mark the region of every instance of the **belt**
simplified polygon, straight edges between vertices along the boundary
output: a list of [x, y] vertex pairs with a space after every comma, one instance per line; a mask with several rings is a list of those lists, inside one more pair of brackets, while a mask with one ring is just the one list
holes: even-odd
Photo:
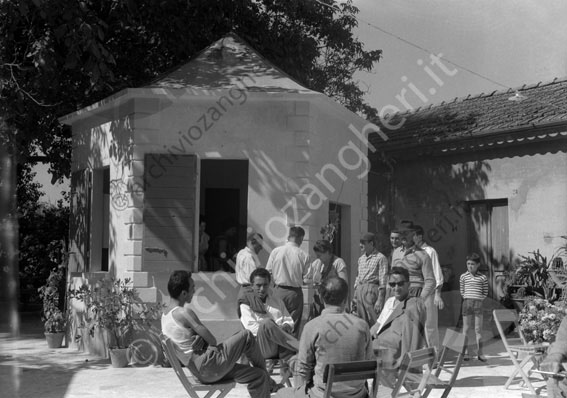
[[297, 287], [285, 285], [282, 285], [276, 284], [275, 287], [286, 289], [292, 289], [296, 290], [297, 289], [301, 289], [301, 287]]

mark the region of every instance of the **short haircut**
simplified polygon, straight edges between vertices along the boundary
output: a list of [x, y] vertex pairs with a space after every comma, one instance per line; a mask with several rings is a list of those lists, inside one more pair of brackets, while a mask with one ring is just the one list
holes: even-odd
[[388, 274], [389, 277], [395, 275], [399, 275], [403, 276], [406, 282], [409, 282], [410, 280], [409, 271], [405, 268], [397, 266], [393, 266], [395, 267], [392, 267]]
[[183, 270], [177, 270], [172, 272], [169, 279], [167, 287], [169, 295], [174, 299], [178, 299], [183, 290], [189, 291], [191, 280], [191, 272]]
[[343, 279], [339, 277], [330, 277], [325, 280], [321, 286], [320, 291], [322, 297], [325, 304], [330, 305], [338, 306], [342, 304], [346, 301], [348, 294], [348, 286], [347, 282]]
[[414, 225], [410, 228], [415, 232], [416, 235], [423, 236], [424, 234], [424, 230], [422, 226], [418, 225]]
[[466, 257], [466, 260], [469, 261], [474, 261], [475, 263], [479, 263], [481, 262], [481, 258], [478, 254], [473, 252], [474, 253], [472, 253]]
[[263, 268], [257, 268], [251, 273], [250, 278], [250, 283], [253, 284], [254, 282], [255, 277], [257, 277], [266, 278], [270, 283], [271, 281], [271, 275], [269, 271], [267, 269]]
[[331, 253], [333, 252], [333, 248], [329, 240], [317, 240], [313, 248], [313, 251], [317, 253], [327, 253], [327, 252]]
[[301, 227], [297, 226], [294, 226], [289, 229], [288, 239], [291, 238], [303, 238], [305, 235], [305, 230]]

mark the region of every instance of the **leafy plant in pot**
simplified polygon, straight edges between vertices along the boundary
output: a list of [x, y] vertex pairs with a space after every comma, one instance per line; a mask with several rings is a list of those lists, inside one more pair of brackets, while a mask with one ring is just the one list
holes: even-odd
[[51, 271], [45, 285], [38, 289], [39, 295], [43, 302], [42, 317], [44, 324], [46, 340], [49, 348], [58, 348], [62, 346], [63, 339], [65, 335], [67, 322], [65, 316], [63, 295], [65, 291], [65, 276], [66, 266], [59, 266]]
[[84, 302], [86, 306], [86, 320], [89, 333], [92, 337], [97, 329], [101, 329], [107, 332], [108, 339], [106, 343], [113, 367], [122, 367], [127, 366], [129, 358], [129, 348], [132, 338], [132, 333], [136, 330], [150, 325], [152, 320], [156, 319], [161, 312], [162, 305], [158, 303], [145, 303], [140, 300], [137, 290], [133, 287], [130, 279], [122, 279], [105, 278], [95, 283], [94, 287], [84, 285], [70, 293], [73, 297]]

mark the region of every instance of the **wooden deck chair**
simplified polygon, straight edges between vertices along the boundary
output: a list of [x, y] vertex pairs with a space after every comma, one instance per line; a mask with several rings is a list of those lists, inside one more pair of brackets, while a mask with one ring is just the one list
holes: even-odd
[[328, 364], [327, 364], [324, 370], [323, 381], [326, 385], [324, 398], [330, 398], [331, 396], [333, 383], [338, 382], [372, 379], [372, 392], [370, 397], [374, 398], [377, 394], [378, 382], [378, 368], [376, 360], [366, 360], [362, 361], [356, 361]]
[[199, 382], [191, 375], [185, 373], [177, 356], [174, 344], [168, 337], [162, 334], [160, 338], [165, 356], [171, 365], [180, 381], [185, 388], [190, 398], [201, 398], [198, 392], [205, 392], [203, 398], [211, 398], [218, 392], [217, 398], [225, 397], [235, 386], [236, 382], [232, 381], [210, 384], [203, 384]]
[[[458, 374], [463, 362], [467, 345], [467, 338], [463, 333], [459, 333], [451, 329], [447, 329], [442, 344], [442, 349], [437, 368], [427, 381], [426, 388], [421, 398], [426, 398], [433, 389], [440, 389], [444, 390], [440, 398], [446, 398], [450, 392], [457, 378]], [[456, 354], [454, 365], [451, 359], [451, 365], [448, 364], [449, 357], [453, 358]], [[444, 380], [448, 377], [448, 380]]]
[[[543, 350], [541, 346], [532, 344], [528, 345], [519, 327], [518, 316], [515, 310], [505, 309], [493, 310], [493, 318], [507, 353], [514, 365], [514, 370], [506, 382], [504, 386], [507, 390], [518, 374], [519, 374], [532, 394], [537, 395], [537, 394], [529, 379], [532, 369], [537, 368], [538, 364], [541, 360], [544, 354]], [[504, 331], [505, 327], [504, 323], [514, 323], [517, 331], [520, 337], [515, 339], [508, 339]], [[531, 365], [526, 374], [526, 365]], [[516, 344], [509, 344], [512, 342]]]
[[[405, 397], [420, 397], [425, 388], [428, 381], [431, 375], [431, 369], [436, 357], [435, 349], [431, 347], [406, 353], [401, 363], [397, 380], [392, 392], [392, 398]], [[408, 392], [401, 392], [402, 386]]]

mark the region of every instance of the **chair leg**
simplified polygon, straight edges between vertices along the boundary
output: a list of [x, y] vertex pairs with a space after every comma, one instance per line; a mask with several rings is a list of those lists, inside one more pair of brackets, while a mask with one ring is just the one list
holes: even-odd
[[292, 387], [291, 381], [292, 375], [289, 365], [287, 362], [288, 361], [280, 360], [280, 369], [281, 383], [288, 387]]
[[537, 394], [530, 381], [528, 376], [525, 372], [523, 368], [531, 359], [531, 355], [528, 355], [519, 363], [516, 357], [510, 357], [515, 367], [514, 371], [505, 384], [505, 389], [508, 389], [510, 385], [513, 381], [517, 374], [519, 373], [527, 387], [533, 394]]

